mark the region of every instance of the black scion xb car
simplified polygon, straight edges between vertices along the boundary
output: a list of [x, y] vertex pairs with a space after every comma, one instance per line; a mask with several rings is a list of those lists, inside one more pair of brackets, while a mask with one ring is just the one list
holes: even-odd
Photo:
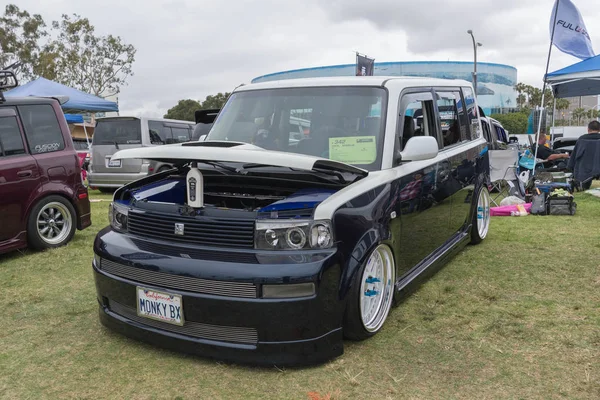
[[99, 232], [95, 241], [93, 266], [101, 322], [110, 329], [153, 344], [202, 356], [243, 363], [289, 365], [318, 363], [343, 354], [343, 339], [364, 340], [382, 330], [393, 303], [465, 245], [485, 239], [489, 227], [488, 158], [472, 87], [464, 81], [393, 77], [310, 78], [238, 87], [220, 112], [206, 140], [158, 147], [121, 150], [112, 159], [137, 158], [167, 163], [175, 167], [127, 185], [116, 191], [110, 209], [110, 226]]

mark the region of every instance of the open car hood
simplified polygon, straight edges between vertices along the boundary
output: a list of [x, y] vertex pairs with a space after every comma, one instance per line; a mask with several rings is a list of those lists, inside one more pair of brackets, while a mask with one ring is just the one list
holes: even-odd
[[238, 142], [224, 141], [207, 141], [205, 142], [192, 142], [181, 144], [167, 145], [129, 149], [118, 151], [112, 156], [111, 160], [124, 159], [148, 159], [172, 164], [207, 161], [235, 162], [273, 166], [287, 167], [309, 171], [315, 169], [347, 172], [366, 177], [368, 171], [348, 164], [323, 158], [293, 153], [266, 150], [250, 144]]

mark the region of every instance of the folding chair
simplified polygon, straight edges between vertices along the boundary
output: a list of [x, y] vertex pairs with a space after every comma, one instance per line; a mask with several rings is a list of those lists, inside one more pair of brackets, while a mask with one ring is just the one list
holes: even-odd
[[508, 149], [506, 150], [490, 150], [489, 153], [491, 192], [498, 191], [495, 195], [491, 196], [491, 200], [497, 207], [499, 201], [507, 195], [517, 194], [522, 196], [521, 183], [518, 178], [519, 169], [518, 164], [519, 155], [517, 149]]

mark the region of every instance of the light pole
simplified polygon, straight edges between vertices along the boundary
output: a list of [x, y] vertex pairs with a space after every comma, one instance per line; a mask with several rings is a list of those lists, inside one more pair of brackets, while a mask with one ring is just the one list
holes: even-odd
[[467, 33], [471, 35], [473, 43], [474, 57], [474, 63], [473, 80], [473, 84], [475, 93], [475, 97], [477, 94], [477, 47], [478, 47], [482, 46], [482, 44], [476, 41], [474, 37], [473, 32], [472, 30], [468, 30]]

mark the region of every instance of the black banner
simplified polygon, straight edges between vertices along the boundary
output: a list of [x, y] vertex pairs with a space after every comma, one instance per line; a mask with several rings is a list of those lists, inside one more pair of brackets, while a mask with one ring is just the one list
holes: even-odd
[[357, 54], [357, 59], [356, 76], [373, 76], [374, 72], [374, 66], [375, 60], [362, 55]]

